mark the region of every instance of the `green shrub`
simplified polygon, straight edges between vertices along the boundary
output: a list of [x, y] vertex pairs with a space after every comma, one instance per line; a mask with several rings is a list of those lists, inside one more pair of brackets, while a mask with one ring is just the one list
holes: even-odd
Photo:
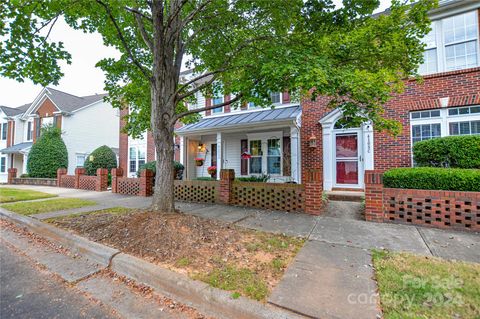
[[87, 175], [95, 175], [98, 168], [106, 168], [110, 172], [112, 168], [117, 168], [117, 160], [115, 152], [109, 147], [105, 145], [103, 145], [94, 150], [87, 158], [85, 161], [84, 166]]
[[35, 143], [32, 146], [28, 156], [27, 165], [27, 170], [29, 177], [42, 178], [55, 178], [57, 175], [57, 168], [68, 168], [68, 154], [66, 146], [61, 137], [61, 129], [51, 126], [41, 128], [41, 135], [37, 138]]
[[462, 168], [480, 168], [480, 135], [473, 136], [450, 136], [441, 138], [437, 138], [418, 142], [413, 146], [413, 155], [416, 165], [421, 166], [439, 167]]
[[[138, 171], [137, 172], [137, 177], [141, 176], [140, 175], [140, 172], [146, 169], [152, 170], [155, 176], [156, 172], [156, 161], [150, 161], [140, 166]], [[184, 165], [179, 162], [175, 161], [174, 162], [174, 166], [175, 174], [174, 178], [179, 180], [182, 179], [183, 172], [184, 168]]]
[[263, 174], [258, 176], [240, 177], [236, 178], [237, 181], [246, 182], [255, 182], [266, 183], [270, 178], [270, 176], [265, 174]]
[[391, 188], [419, 189], [436, 190], [470, 191], [480, 191], [480, 170], [474, 169], [432, 168], [434, 167], [417, 167], [415, 168], [398, 168], [389, 170], [384, 173], [383, 178], [384, 187]]

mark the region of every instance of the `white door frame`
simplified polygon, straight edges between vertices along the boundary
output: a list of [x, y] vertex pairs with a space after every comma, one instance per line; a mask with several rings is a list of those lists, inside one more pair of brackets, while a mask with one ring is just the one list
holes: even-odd
[[[361, 128], [353, 128], [355, 129], [350, 129], [334, 130], [334, 139], [332, 152], [334, 153], [334, 160], [332, 164], [333, 178], [333, 187], [340, 188], [363, 188], [364, 183], [363, 178], [364, 171], [363, 148], [363, 139], [362, 132]], [[341, 184], [337, 183], [337, 173], [336, 166], [337, 162], [336, 149], [336, 137], [344, 135], [357, 135], [357, 154], [356, 158], [357, 164], [358, 184]]]
[[[328, 191], [335, 187], [350, 188], [355, 188], [364, 189], [364, 171], [374, 169], [374, 151], [373, 144], [374, 139], [373, 128], [370, 123], [363, 123], [360, 128], [336, 130], [333, 128], [336, 121], [343, 117], [343, 113], [340, 109], [336, 109], [320, 120], [319, 122], [322, 126], [323, 154], [323, 181], [324, 190]], [[354, 132], [358, 133], [358, 152], [362, 157], [362, 161], [359, 167], [359, 185], [352, 185], [342, 184], [336, 185], [336, 137], [337, 133], [348, 133], [350, 132]]]

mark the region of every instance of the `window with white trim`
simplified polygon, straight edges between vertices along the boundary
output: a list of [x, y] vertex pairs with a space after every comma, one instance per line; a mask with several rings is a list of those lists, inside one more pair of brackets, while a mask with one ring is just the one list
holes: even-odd
[[[212, 106], [218, 105], [224, 103], [224, 96], [220, 94], [222, 93], [217, 93], [212, 99]], [[215, 114], [222, 113], [223, 111], [223, 107], [220, 107], [212, 109], [212, 113]]]
[[145, 146], [134, 146], [129, 148], [129, 172], [132, 173], [136, 173], [139, 169], [141, 165], [145, 164], [146, 160], [146, 155]]
[[0, 173], [5, 173], [6, 171], [6, 156], [2, 156], [1, 158], [0, 156]]
[[85, 154], [77, 153], [76, 156], [76, 167], [84, 167], [85, 160], [87, 156], [87, 154]]
[[479, 65], [480, 56], [479, 43], [479, 32], [478, 13], [476, 10], [437, 20], [432, 22], [432, 31], [422, 40], [425, 44], [424, 58], [424, 62], [419, 68], [419, 74], [430, 74], [440, 72], [450, 71], [475, 67]]
[[263, 170], [262, 169], [262, 159], [263, 155], [262, 148], [262, 141], [260, 140], [250, 140], [249, 142], [250, 150], [250, 154], [251, 156], [249, 162], [250, 166], [249, 170], [250, 174], [262, 174]]
[[8, 126], [8, 122], [4, 122], [6, 123], [1, 123], [0, 126], [1, 130], [0, 135], [0, 139], [3, 140], [7, 140], [7, 134]]
[[259, 174], [278, 175], [282, 175], [282, 154], [283, 156], [282, 136], [282, 132], [261, 133], [247, 134], [249, 140], [248, 144], [250, 157], [249, 162], [249, 174]]
[[279, 92], [274, 92], [270, 93], [270, 96], [272, 104], [281, 104], [282, 102], [282, 94]]
[[31, 141], [33, 138], [33, 121], [31, 120], [30, 119], [27, 123], [27, 136], [26, 140], [29, 141]]
[[268, 139], [267, 142], [267, 174], [280, 175], [281, 173], [281, 150], [280, 139]]
[[410, 112], [411, 138], [411, 145], [412, 145], [419, 141], [440, 137], [458, 135], [480, 135], [480, 108], [479, 104], [474, 106], [457, 107]]

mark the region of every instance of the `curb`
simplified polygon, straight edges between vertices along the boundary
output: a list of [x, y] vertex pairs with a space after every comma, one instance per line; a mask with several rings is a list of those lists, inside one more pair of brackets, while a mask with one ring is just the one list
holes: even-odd
[[17, 214], [0, 207], [0, 218], [5, 218], [13, 222], [22, 227], [24, 227], [33, 232], [46, 238], [55, 243], [58, 243], [68, 248], [73, 252], [77, 253], [103, 266], [108, 267], [112, 257], [121, 251], [94, 242], [69, 232], [39, 221], [33, 218]]
[[170, 298], [195, 308], [206, 315], [219, 318], [264, 319], [293, 319], [305, 317], [277, 307], [248, 299], [244, 297], [233, 299], [230, 292], [211, 287], [205, 283], [191, 279], [186, 276], [148, 262], [142, 259], [123, 253], [118, 250], [91, 241], [79, 236], [29, 217], [17, 214], [4, 209], [0, 207], [0, 217], [11, 221], [54, 242], [59, 243], [83, 256], [95, 261], [106, 267], [110, 266], [112, 271], [146, 285]]

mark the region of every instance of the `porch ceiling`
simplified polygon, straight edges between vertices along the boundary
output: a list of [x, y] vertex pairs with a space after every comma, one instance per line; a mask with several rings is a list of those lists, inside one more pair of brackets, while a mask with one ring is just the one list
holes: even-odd
[[233, 128], [236, 127], [249, 126], [257, 124], [266, 125], [274, 124], [289, 121], [294, 121], [301, 112], [301, 106], [291, 106], [281, 108], [261, 110], [261, 111], [235, 113], [222, 116], [204, 118], [198, 122], [184, 126], [176, 130], [176, 133], [180, 135], [185, 135], [197, 132], [207, 131], [213, 128], [217, 130]]

